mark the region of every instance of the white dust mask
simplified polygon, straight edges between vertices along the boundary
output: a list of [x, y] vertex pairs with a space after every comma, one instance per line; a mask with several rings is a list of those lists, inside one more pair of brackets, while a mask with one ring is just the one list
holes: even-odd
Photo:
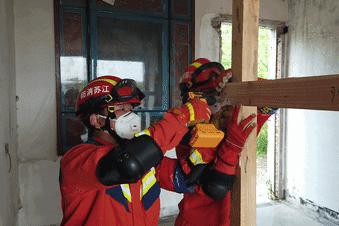
[[128, 139], [132, 139], [133, 138], [135, 133], [137, 133], [141, 131], [141, 119], [138, 115], [133, 112], [126, 112], [128, 113], [122, 115], [116, 119], [114, 119], [115, 123], [115, 131], [118, 136], [122, 138]]

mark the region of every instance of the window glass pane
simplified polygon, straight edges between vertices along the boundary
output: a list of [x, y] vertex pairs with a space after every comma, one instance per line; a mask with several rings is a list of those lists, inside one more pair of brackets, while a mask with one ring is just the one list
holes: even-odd
[[171, 10], [173, 10], [172, 15], [175, 16], [189, 16], [189, 8], [190, 0], [174, 0], [172, 1], [173, 7], [172, 5], [173, 9]]
[[85, 42], [84, 37], [84, 29], [82, 25], [83, 19], [81, 13], [73, 12], [64, 12], [63, 16], [64, 22], [62, 27], [61, 48], [60, 66], [61, 88], [61, 104], [63, 112], [74, 112], [76, 99], [78, 93], [83, 87], [87, 82], [87, 62], [85, 54], [84, 45]]
[[141, 122], [141, 128], [144, 129], [148, 128], [151, 125], [157, 122], [163, 118], [163, 113], [161, 112], [139, 112], [138, 115], [141, 116], [142, 121]]
[[156, 12], [160, 13], [164, 11], [164, 1], [160, 0], [122, 0], [116, 1], [108, 0], [109, 3], [114, 2], [113, 6], [101, 0], [97, 0], [97, 5], [100, 7], [108, 7], [120, 10], [136, 11], [145, 12]]
[[168, 98], [163, 92], [162, 67], [162, 48], [162, 31], [163, 33], [162, 23], [154, 23], [142, 21], [136, 21], [115, 19], [109, 18], [99, 17], [97, 27], [97, 76], [106, 75], [115, 75], [124, 78], [133, 78], [146, 96], [142, 107], [149, 110], [156, 109], [161, 109], [162, 105], [162, 98]]
[[87, 5], [86, 1], [88, 0], [61, 0], [61, 4], [64, 5], [76, 6], [85, 7]]
[[82, 44], [83, 40], [82, 31], [83, 33], [82, 22], [83, 18], [79, 12], [67, 12], [67, 11], [63, 13], [64, 24], [63, 22], [63, 55], [68, 56], [83, 56], [83, 51]]
[[191, 40], [190, 33], [190, 26], [188, 22], [182, 21], [173, 21], [171, 25], [171, 32], [172, 30], [171, 37], [171, 58], [172, 62], [171, 67], [171, 73], [170, 73], [172, 81], [171, 86], [171, 94], [172, 106], [175, 106], [181, 104], [181, 100], [180, 91], [178, 84], [180, 83], [180, 79], [185, 70], [186, 66], [191, 62], [190, 57], [190, 48]]

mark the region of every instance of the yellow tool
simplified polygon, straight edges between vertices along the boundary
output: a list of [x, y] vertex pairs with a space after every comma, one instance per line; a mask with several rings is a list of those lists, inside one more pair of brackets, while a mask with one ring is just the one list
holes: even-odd
[[196, 124], [191, 133], [192, 133], [192, 137], [190, 141], [190, 146], [194, 147], [207, 148], [215, 148], [220, 143], [224, 136], [224, 133], [216, 128], [213, 124], [199, 123], [197, 124]]
[[[197, 123], [191, 132], [192, 136], [190, 141], [189, 143], [191, 147], [202, 148], [213, 148], [217, 147], [219, 143], [220, 143], [224, 136], [224, 132], [223, 132], [215, 127], [214, 124], [208, 123]], [[188, 98], [191, 99], [197, 98], [204, 99], [203, 95], [204, 94], [200, 93], [189, 92], [188, 94]]]

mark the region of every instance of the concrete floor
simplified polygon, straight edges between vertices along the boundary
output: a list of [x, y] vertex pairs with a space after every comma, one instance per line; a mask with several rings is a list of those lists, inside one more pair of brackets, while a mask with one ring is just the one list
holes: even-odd
[[296, 206], [287, 202], [272, 202], [268, 203], [257, 205], [257, 226], [320, 226], [324, 225], [328, 226], [332, 226], [339, 225], [330, 222], [327, 220], [321, 217], [316, 213], [306, 208], [300, 206]]
[[[289, 203], [285, 202], [271, 202], [267, 203], [261, 204], [257, 206], [257, 226], [324, 226], [322, 225], [329, 226], [336, 226], [339, 224], [334, 224], [327, 220], [318, 216], [313, 212], [304, 208], [295, 206]], [[160, 220], [159, 226], [173, 226], [175, 221], [175, 216], [171, 216], [173, 217], [168, 217]]]
[[[313, 212], [305, 208], [295, 206], [289, 203], [285, 202], [271, 202], [257, 205], [257, 221], [256, 225], [259, 226], [324, 226], [322, 225], [329, 226], [334, 226], [339, 225], [330, 222], [325, 219], [318, 216]], [[175, 216], [173, 217], [165, 218], [160, 221], [159, 226], [173, 226], [175, 221]]]
[[[301, 206], [297, 206], [291, 203], [283, 201], [284, 202], [274, 202], [268, 199], [268, 190], [266, 181], [267, 175], [267, 160], [266, 156], [259, 156], [257, 159], [257, 185], [256, 189], [257, 193], [257, 214], [256, 225], [259, 226], [338, 226], [339, 222], [335, 224], [330, 222], [322, 217], [319, 217], [317, 213], [311, 210]], [[173, 226], [175, 221], [176, 216], [172, 216], [160, 220], [159, 226]]]

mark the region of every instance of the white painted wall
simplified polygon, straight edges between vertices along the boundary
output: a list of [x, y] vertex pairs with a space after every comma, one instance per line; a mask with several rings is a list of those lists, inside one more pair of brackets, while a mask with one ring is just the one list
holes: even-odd
[[38, 226], [43, 225], [58, 224], [61, 220], [61, 213], [58, 180], [58, 168], [56, 144], [56, 107], [55, 66], [53, 0], [29, 0], [24, 2], [19, 0], [14, 0], [14, 6], [15, 28], [15, 47], [16, 79], [18, 102], [17, 101], [18, 117], [18, 145], [20, 196], [21, 208], [18, 215], [18, 225], [31, 225]]
[[[195, 58], [201, 57], [205, 57], [215, 61], [219, 61], [219, 41], [217, 32], [211, 26], [211, 20], [221, 14], [232, 15], [232, 0], [215, 0], [211, 1], [201, 0], [195, 0]], [[287, 0], [260, 0], [260, 19], [266, 19], [285, 22], [288, 18], [288, 7]]]
[[[18, 196], [17, 181], [17, 142], [15, 98], [15, 78], [14, 51], [14, 28], [13, 3], [9, 0], [0, 0], [0, 83], [0, 226], [7, 226], [14, 225], [16, 216]], [[6, 154], [5, 144], [9, 144], [9, 151], [11, 158]]]
[[[339, 131], [339, 112], [334, 112], [303, 110], [288, 110], [287, 115], [287, 191], [291, 196], [312, 200], [316, 205], [326, 207], [339, 213], [339, 195], [338, 191], [339, 185], [339, 141], [338, 137]], [[288, 74], [291, 77], [309, 76], [339, 73], [339, 0], [302, 0], [296, 1], [290, 0], [289, 5], [289, 55]]]

